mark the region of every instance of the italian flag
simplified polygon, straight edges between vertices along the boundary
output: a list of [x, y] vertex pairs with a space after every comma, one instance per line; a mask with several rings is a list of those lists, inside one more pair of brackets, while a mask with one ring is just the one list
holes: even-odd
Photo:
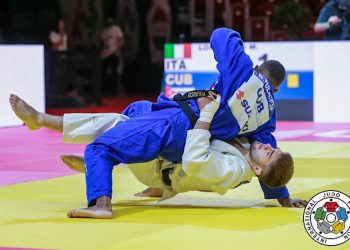
[[191, 44], [187, 43], [183, 44], [165, 44], [165, 58], [169, 59], [172, 58], [191, 58]]

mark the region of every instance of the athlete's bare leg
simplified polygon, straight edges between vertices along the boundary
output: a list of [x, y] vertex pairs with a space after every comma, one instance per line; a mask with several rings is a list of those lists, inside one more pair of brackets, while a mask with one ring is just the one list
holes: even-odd
[[55, 116], [44, 113], [39, 112], [19, 97], [17, 95], [11, 94], [9, 98], [10, 105], [15, 113], [26, 125], [29, 129], [34, 130], [44, 127], [60, 132], [63, 132], [63, 116]]
[[96, 199], [96, 205], [91, 207], [79, 209], [75, 209], [68, 212], [67, 215], [70, 218], [90, 218], [105, 219], [109, 219], [113, 217], [112, 207], [111, 202], [111, 198], [106, 196], [103, 196]]
[[61, 155], [60, 157], [63, 162], [71, 169], [75, 171], [82, 172], [80, 173], [85, 173], [85, 164], [84, 159], [82, 156], [70, 155]]

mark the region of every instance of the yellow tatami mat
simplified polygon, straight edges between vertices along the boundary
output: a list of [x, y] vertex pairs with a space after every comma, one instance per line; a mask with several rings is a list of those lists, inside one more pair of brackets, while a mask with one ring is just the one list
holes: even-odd
[[[118, 168], [114, 173], [114, 187], [113, 208], [116, 218], [109, 220], [83, 219], [69, 219], [64, 214], [71, 209], [85, 207], [85, 183], [83, 174], [1, 187], [0, 192], [0, 247], [42, 248], [47, 249], [212, 249], [299, 249], [308, 250], [328, 248], [313, 241], [304, 230], [302, 215], [303, 209], [280, 208], [276, 201], [265, 201], [256, 178], [251, 183], [230, 191], [224, 196], [209, 193], [191, 192], [179, 195], [165, 202], [157, 203], [155, 199], [133, 197], [133, 193], [146, 188], [134, 178], [128, 169]], [[309, 199], [318, 192], [330, 189], [338, 190], [350, 195], [350, 143], [282, 142], [280, 146], [294, 155], [296, 166], [295, 176], [288, 186], [293, 198]], [[350, 240], [348, 242], [332, 249], [350, 249]]]

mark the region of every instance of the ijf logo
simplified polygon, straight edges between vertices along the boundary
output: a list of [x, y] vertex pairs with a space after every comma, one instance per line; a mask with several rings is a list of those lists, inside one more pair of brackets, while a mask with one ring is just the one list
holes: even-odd
[[317, 242], [324, 245], [331, 246], [339, 245], [346, 242], [350, 239], [350, 222], [349, 218], [350, 208], [350, 198], [342, 192], [331, 190], [319, 193], [311, 198], [304, 211], [303, 222], [304, 220], [304, 226], [307, 232], [312, 239]]

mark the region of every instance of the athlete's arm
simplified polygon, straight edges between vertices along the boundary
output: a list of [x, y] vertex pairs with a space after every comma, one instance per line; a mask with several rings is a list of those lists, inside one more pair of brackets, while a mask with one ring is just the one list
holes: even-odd
[[242, 177], [242, 170], [246, 163], [241, 159], [233, 155], [229, 155], [219, 152], [210, 150], [210, 139], [211, 135], [209, 131], [205, 129], [192, 129], [187, 132], [187, 136], [185, 148], [182, 160], [182, 166], [185, 173], [189, 176], [209, 182], [221, 194], [225, 193], [225, 191], [231, 187], [234, 182], [239, 183]]
[[249, 56], [245, 53], [242, 40], [239, 33], [230, 29], [224, 28], [218, 28], [212, 33], [210, 41], [211, 47], [214, 53], [215, 60], [217, 61], [217, 68], [220, 73], [215, 89], [218, 90], [222, 97], [222, 102], [226, 101], [232, 96], [234, 92], [239, 86], [237, 86], [248, 80], [251, 76], [253, 72], [253, 64]]
[[231, 156], [227, 156], [223, 154], [215, 152], [214, 153], [209, 150], [210, 144], [210, 139], [211, 135], [209, 131], [210, 124], [213, 117], [219, 106], [220, 100], [220, 96], [218, 96], [215, 101], [210, 98], [198, 98], [198, 105], [201, 110], [199, 119], [197, 121], [193, 129], [188, 131], [186, 141], [182, 162], [184, 172], [188, 175], [199, 179], [203, 179], [217, 186], [218, 184], [223, 189], [228, 189], [231, 183], [235, 181], [237, 177], [240, 178], [240, 166], [245, 163], [237, 157]]

